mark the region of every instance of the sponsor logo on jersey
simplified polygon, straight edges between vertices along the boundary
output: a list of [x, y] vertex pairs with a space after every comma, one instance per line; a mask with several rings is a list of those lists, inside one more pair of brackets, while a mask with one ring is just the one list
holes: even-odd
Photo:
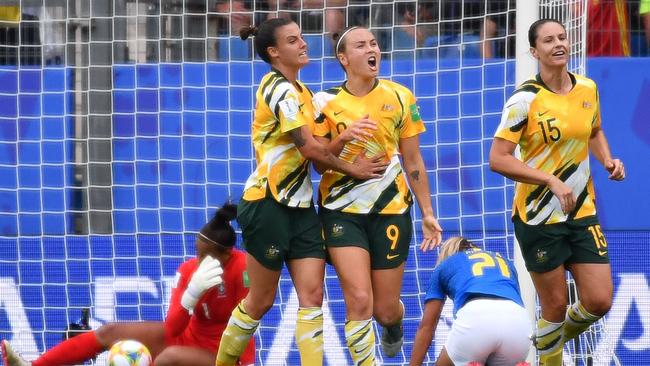
[[588, 101], [583, 101], [582, 107], [585, 109], [590, 109], [592, 108], [592, 104]]
[[388, 104], [383, 104], [382, 108], [381, 109], [382, 112], [390, 112], [394, 110], [394, 107], [392, 105]]

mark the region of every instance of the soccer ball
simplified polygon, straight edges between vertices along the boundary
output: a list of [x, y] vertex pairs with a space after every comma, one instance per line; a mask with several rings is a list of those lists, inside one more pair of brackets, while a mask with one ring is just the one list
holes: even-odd
[[124, 340], [116, 343], [110, 348], [107, 360], [107, 366], [148, 366], [153, 364], [149, 350], [140, 342], [133, 340]]

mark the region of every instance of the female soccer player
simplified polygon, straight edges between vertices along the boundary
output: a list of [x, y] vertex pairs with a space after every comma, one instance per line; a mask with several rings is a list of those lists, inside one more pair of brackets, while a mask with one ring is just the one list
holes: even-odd
[[[513, 218], [516, 236], [539, 297], [542, 315], [537, 324], [536, 345], [540, 352], [540, 365], [561, 365], [563, 343], [579, 334], [604, 315], [611, 307], [613, 289], [606, 241], [597, 218], [589, 159], [589, 150], [610, 174], [609, 178], [618, 181], [625, 179], [625, 170], [621, 161], [612, 157], [601, 123], [598, 89], [591, 79], [567, 72], [570, 46], [564, 26], [554, 19], [541, 19], [532, 24], [528, 34], [531, 54], [539, 60], [540, 73], [520, 86], [506, 103], [490, 152], [490, 165], [491, 169], [518, 182], [513, 205]], [[567, 310], [567, 288], [564, 271], [569, 269], [575, 280], [580, 299]], [[518, 144], [521, 149], [522, 161], [514, 157], [513, 153]]]
[[446, 342], [435, 365], [446, 366], [474, 364], [481, 365], [514, 365], [525, 360], [531, 345], [532, 327], [521, 298], [514, 265], [496, 253], [481, 250], [463, 237], [453, 237], [446, 240], [441, 247], [436, 266], [433, 272], [425, 298], [425, 309], [415, 338], [410, 365], [422, 365], [433, 337], [447, 296], [453, 300], [455, 320]]
[[[415, 195], [422, 214], [422, 228], [424, 239], [420, 248], [427, 251], [440, 243], [441, 229], [433, 213], [427, 176], [419, 148], [419, 134], [425, 131], [414, 96], [406, 87], [390, 81], [377, 79], [381, 58], [380, 49], [374, 36], [367, 28], [354, 27], [345, 31], [336, 41], [335, 52], [348, 78], [341, 86], [317, 94], [314, 99], [318, 112], [315, 134], [320, 142], [327, 145], [331, 152], [349, 162], [358, 154], [385, 155], [389, 165], [380, 177], [365, 181], [331, 170], [324, 171], [319, 190], [321, 216], [328, 253], [340, 279], [346, 305], [346, 340], [355, 365], [371, 365], [375, 362], [374, 345], [375, 341], [371, 323], [372, 315], [383, 327], [381, 343], [385, 354], [393, 358], [399, 351], [403, 341], [402, 322], [404, 310], [400, 297], [404, 267], [412, 234], [412, 223], [410, 213], [412, 198], [409, 186]], [[401, 154], [406, 177], [400, 163]]]
[[[202, 228], [196, 241], [197, 257], [184, 262], [178, 269], [167, 316], [164, 322], [108, 323], [96, 330], [78, 335], [63, 342], [44, 353], [35, 361], [27, 362], [13, 350], [5, 339], [2, 343], [2, 353], [6, 366], [49, 366], [78, 364], [91, 359], [109, 348], [119, 340], [130, 339], [138, 340], [148, 348], [157, 366], [173, 365], [202, 366], [214, 366], [217, 348], [231, 311], [248, 292], [245, 276], [245, 253], [233, 248], [236, 242], [236, 234], [229, 222], [236, 217], [236, 205], [227, 204], [218, 210], [214, 218]], [[253, 365], [255, 361], [255, 349], [254, 340], [250, 340], [237, 365]]]
[[322, 331], [323, 327], [322, 303], [325, 253], [321, 233], [321, 226], [313, 204], [309, 159], [362, 179], [375, 178], [386, 168], [381, 156], [368, 159], [361, 155], [351, 163], [338, 159], [314, 139], [312, 132], [314, 121], [311, 91], [297, 79], [298, 71], [308, 63], [307, 47], [297, 23], [286, 19], [275, 18], [264, 21], [259, 27], [248, 27], [241, 30], [243, 40], [253, 34], [256, 53], [273, 68], [262, 79], [256, 95], [256, 107], [252, 130], [252, 139], [256, 154], [257, 167], [247, 180], [238, 210], [238, 218], [247, 252], [247, 270], [250, 281], [250, 293], [233, 311], [231, 319], [222, 339], [216, 365], [233, 365], [257, 327], [261, 318], [271, 307], [275, 299], [281, 269], [286, 261], [297, 293], [299, 304], [296, 331], [296, 341], [303, 365], [322, 365], [323, 351]]

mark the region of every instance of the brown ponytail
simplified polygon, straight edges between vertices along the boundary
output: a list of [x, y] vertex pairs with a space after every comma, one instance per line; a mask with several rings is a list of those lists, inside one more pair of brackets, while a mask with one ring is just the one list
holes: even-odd
[[246, 40], [250, 37], [253, 36], [257, 36], [258, 30], [257, 26], [252, 25], [241, 27], [239, 32], [241, 40]]

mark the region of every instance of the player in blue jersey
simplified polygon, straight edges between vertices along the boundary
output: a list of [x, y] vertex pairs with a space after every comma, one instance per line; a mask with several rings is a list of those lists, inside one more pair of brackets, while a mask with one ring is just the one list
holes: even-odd
[[410, 365], [421, 365], [431, 343], [446, 297], [452, 298], [454, 305], [454, 322], [446, 343], [439, 356], [436, 365], [441, 366], [466, 365], [470, 363], [485, 365], [515, 365], [524, 362], [531, 346], [532, 327], [521, 298], [516, 271], [512, 263], [498, 254], [482, 250], [463, 237], [452, 237], [443, 243], [425, 298], [425, 310], [415, 338]]

